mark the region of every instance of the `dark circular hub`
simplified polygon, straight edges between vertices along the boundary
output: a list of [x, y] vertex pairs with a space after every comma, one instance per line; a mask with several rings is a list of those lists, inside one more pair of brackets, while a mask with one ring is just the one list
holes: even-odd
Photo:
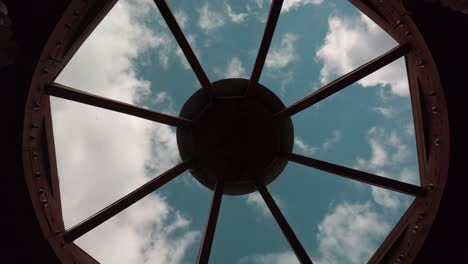
[[249, 80], [243, 79], [225, 79], [213, 83], [215, 98], [211, 102], [205, 90], [201, 89], [191, 96], [182, 108], [180, 116], [194, 121], [194, 125], [191, 129], [177, 128], [177, 140], [179, 150], [182, 160], [194, 159], [196, 165], [189, 171], [203, 185], [213, 190], [218, 179], [222, 179], [224, 183], [224, 194], [237, 195], [250, 193], [256, 190], [254, 182], [258, 181], [268, 185], [281, 173], [288, 161], [278, 156], [277, 152], [291, 152], [293, 145], [293, 126], [290, 118], [279, 120], [273, 119], [273, 114], [278, 112], [285, 108], [281, 100], [265, 87], [258, 83], [255, 95], [249, 98], [243, 96], [249, 84]]

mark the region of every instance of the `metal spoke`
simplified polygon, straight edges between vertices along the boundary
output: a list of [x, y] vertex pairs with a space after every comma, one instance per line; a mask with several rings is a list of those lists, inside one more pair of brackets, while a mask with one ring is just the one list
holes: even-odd
[[209, 257], [210, 257], [211, 249], [215, 233], [217, 221], [219, 213], [223, 192], [223, 184], [219, 179], [214, 191], [210, 208], [209, 215], [202, 243], [200, 247], [199, 254], [197, 260], [197, 264], [204, 264], [208, 263]]
[[402, 193], [414, 196], [419, 196], [424, 195], [426, 190], [424, 188], [414, 185], [387, 178], [369, 173], [349, 168], [319, 160], [295, 154], [291, 153], [282, 153], [279, 155], [286, 157], [288, 160], [307, 166], [324, 171], [355, 180], [363, 182], [372, 185], [377, 186]]
[[165, 0], [154, 0], [155, 3], [160, 12], [163, 17], [185, 56], [188, 62], [195, 73], [200, 83], [210, 96], [213, 96], [213, 91], [214, 89], [208, 77], [202, 67], [191, 47], [182, 31], [169, 7]]
[[405, 55], [410, 51], [410, 44], [401, 44], [388, 52], [345, 75], [326, 85], [303, 99], [287, 107], [275, 115], [276, 118], [287, 117], [291, 116], [334, 94], [352, 84], [374, 72]]
[[66, 243], [70, 243], [101, 224], [122, 211], [130, 206], [167, 183], [181, 174], [191, 167], [192, 163], [190, 161], [186, 161], [179, 164], [135, 190], [89, 218], [71, 228], [64, 233], [63, 238]]
[[268, 52], [276, 26], [281, 11], [283, 0], [273, 0], [269, 13], [265, 28], [264, 33], [262, 40], [255, 63], [252, 71], [250, 79], [250, 83], [246, 93], [247, 96], [250, 96], [254, 94], [256, 86], [260, 78], [262, 71]]
[[69, 87], [55, 83], [53, 83], [45, 86], [45, 93], [53, 96], [78, 102], [102, 108], [126, 114], [157, 122], [177, 127], [187, 127], [191, 126], [192, 121], [185, 119], [157, 112], [140, 107], [117, 101], [98, 96]]
[[256, 186], [258, 190], [275, 219], [283, 232], [300, 263], [305, 264], [312, 264], [311, 260], [290, 226], [277, 205], [269, 192], [263, 183], [257, 183]]

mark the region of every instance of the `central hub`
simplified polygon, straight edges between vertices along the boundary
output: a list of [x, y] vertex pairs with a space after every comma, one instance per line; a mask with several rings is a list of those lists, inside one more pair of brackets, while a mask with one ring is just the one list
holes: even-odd
[[266, 185], [272, 182], [281, 172], [287, 164], [287, 160], [279, 157], [277, 152], [291, 152], [293, 144], [293, 127], [290, 118], [279, 120], [274, 119], [273, 115], [285, 108], [281, 100], [259, 83], [255, 89], [255, 95], [249, 98], [243, 97], [249, 84], [249, 80], [241, 79], [225, 79], [213, 83], [215, 98], [210, 101], [208, 95], [204, 89], [199, 90], [186, 102], [181, 111], [180, 116], [194, 121], [193, 129], [177, 128], [177, 139], [179, 150], [182, 160], [194, 159], [196, 165], [189, 171], [197, 180], [208, 188], [213, 189], [218, 179], [222, 179], [224, 183], [224, 194], [237, 195], [250, 193], [256, 191], [254, 182], [259, 181]]

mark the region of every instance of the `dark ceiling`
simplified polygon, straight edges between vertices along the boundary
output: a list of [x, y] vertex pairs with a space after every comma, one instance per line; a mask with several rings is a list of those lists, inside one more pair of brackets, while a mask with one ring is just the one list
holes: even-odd
[[[61, 0], [25, 1], [13, 0], [3, 0], [8, 7], [17, 48], [16, 63], [0, 70], [1, 89], [5, 92], [2, 105], [4, 116], [2, 130], [6, 130], [3, 140], [3, 189], [2, 231], [4, 241], [2, 249], [6, 263], [43, 263], [58, 263], [57, 259], [42, 236], [33, 211], [23, 175], [21, 153], [24, 107], [30, 80], [35, 63], [48, 36], [67, 3]], [[417, 259], [417, 263], [468, 263], [467, 216], [464, 196], [468, 187], [467, 175], [464, 171], [465, 159], [468, 155], [468, 120], [466, 111], [468, 94], [467, 80], [468, 72], [468, 16], [438, 5], [436, 0], [434, 4], [422, 4], [423, 1], [413, 1], [412, 15], [426, 40], [437, 64], [445, 91], [449, 113], [451, 150], [449, 176], [439, 212], [434, 225], [424, 246]]]

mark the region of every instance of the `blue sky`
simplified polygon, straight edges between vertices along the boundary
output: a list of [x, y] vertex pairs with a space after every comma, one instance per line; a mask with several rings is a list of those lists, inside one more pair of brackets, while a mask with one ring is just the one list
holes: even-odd
[[[70, 227], [175, 165], [179, 160], [174, 128], [60, 99], [52, 99], [53, 119], [60, 184], [66, 226]], [[333, 96], [294, 116], [295, 140], [294, 152], [418, 185], [419, 178], [411, 108], [404, 61], [400, 59]], [[114, 99], [177, 115], [185, 102], [200, 86], [152, 1], [146, 0], [121, 0], [87, 40], [58, 78], [57, 82]], [[363, 263], [369, 258], [410, 204], [412, 198], [295, 164], [289, 163], [281, 176], [268, 187], [314, 263]], [[260, 81], [288, 105], [311, 93], [325, 84], [396, 46], [396, 42], [346, 1], [285, 0], [281, 14]], [[207, 217], [211, 192], [194, 180], [188, 172], [76, 241], [84, 249], [102, 263], [191, 263], [195, 261]], [[249, 78], [260, 42], [271, 1], [173, 1], [167, 1], [211, 81], [232, 77]], [[210, 263], [298, 263], [280, 230], [258, 194], [241, 196], [224, 196], [211, 256]]]

